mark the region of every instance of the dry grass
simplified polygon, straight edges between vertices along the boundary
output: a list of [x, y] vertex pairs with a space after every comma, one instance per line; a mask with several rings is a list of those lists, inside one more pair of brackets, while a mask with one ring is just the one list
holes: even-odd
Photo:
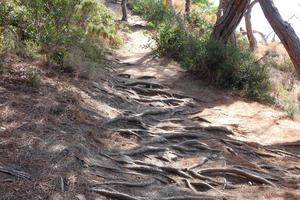
[[[222, 174], [216, 176], [204, 175], [220, 183], [216, 188], [229, 194], [228, 199], [250, 199], [256, 194], [255, 198], [278, 199], [288, 197], [293, 200], [297, 200], [297, 181], [300, 170], [295, 166], [300, 162], [298, 157], [285, 151], [281, 153], [273, 153], [268, 150], [282, 147], [265, 146], [240, 141], [230, 138], [222, 128], [215, 128], [216, 131], [207, 130], [191, 119], [191, 115], [202, 111], [206, 104], [186, 97], [176, 98], [176, 92], [164, 87], [162, 91], [147, 87], [137, 90], [138, 86], [126, 86], [126, 81], [135, 81], [121, 78], [103, 68], [95, 80], [82, 79], [73, 74], [60, 74], [34, 61], [21, 59], [13, 55], [8, 55], [3, 62], [3, 71], [0, 76], [0, 166], [30, 175], [31, 179], [18, 178], [15, 174], [0, 173], [0, 198], [5, 199], [75, 199], [82, 196], [86, 199], [109, 199], [89, 190], [97, 184], [110, 183], [99, 187], [109, 190], [121, 192], [129, 195], [160, 199], [163, 197], [189, 195], [204, 195], [221, 196], [216, 190], [205, 187], [197, 188], [204, 193], [195, 193], [183, 182], [183, 177], [195, 183], [202, 181], [195, 178], [189, 178], [189, 172], [185, 169], [199, 163], [204, 163], [197, 169], [233, 167], [238, 165], [244, 169], [255, 166], [250, 171], [268, 178], [276, 184], [278, 188], [266, 187], [244, 177]], [[26, 70], [33, 67], [39, 70], [40, 80], [39, 88], [27, 84]], [[181, 89], [196, 94], [200, 90], [196, 83], [191, 86], [186, 85]], [[174, 65], [167, 73], [169, 81], [181, 82], [175, 79]], [[149, 186], [127, 186], [123, 184], [142, 183], [154, 179]], [[223, 190], [225, 180], [238, 187], [230, 190]], [[183, 80], [190, 84], [197, 82], [187, 74]], [[156, 60], [152, 67], [148, 69], [152, 74], [159, 63]], [[161, 100], [175, 99], [178, 103], [172, 104]], [[142, 166], [149, 170], [143, 171], [130, 168]], [[167, 110], [162, 114], [155, 114], [154, 110]], [[158, 67], [157, 78], [162, 75], [162, 70]], [[208, 94], [206, 86], [200, 96]], [[139, 70], [145, 72], [146, 68], [142, 68], [139, 63]], [[216, 99], [211, 106], [221, 102]], [[138, 115], [148, 110], [148, 115]], [[154, 102], [143, 102], [142, 98]], [[152, 92], [142, 94], [146, 89]], [[112, 121], [120, 116], [122, 120]], [[217, 93], [212, 88], [210, 93]], [[111, 182], [124, 183], [120, 185]], [[259, 167], [264, 165], [268, 168]], [[275, 188], [278, 192], [274, 193]]]
[[[16, 57], [12, 59], [8, 57], [5, 66], [5, 73], [0, 74], [1, 99], [0, 112], [5, 114], [0, 117], [1, 125], [0, 138], [0, 166], [30, 175], [30, 179], [18, 178], [11, 174], [1, 173], [0, 196], [4, 199], [75, 199], [77, 195], [82, 195], [87, 199], [104, 198], [104, 196], [88, 190], [96, 184], [113, 182], [142, 183], [153, 180], [149, 186], [130, 187], [109, 185], [102, 188], [112, 191], [124, 192], [133, 196], [163, 197], [181, 195], [196, 195], [182, 181], [182, 176], [189, 177], [188, 172], [181, 168], [197, 164], [200, 157], [208, 159], [207, 163], [203, 162], [203, 168], [224, 168], [224, 156], [226, 160], [226, 166], [231, 167], [236, 163], [242, 166], [256, 166], [262, 162], [275, 166], [272, 160], [259, 157], [250, 159], [239, 147], [230, 143], [223, 144], [222, 139], [230, 140], [222, 130], [205, 132], [192, 121], [186, 121], [189, 117], [173, 111], [180, 110], [188, 112], [199, 106], [195, 103], [174, 105], [166, 103], [154, 108], [152, 103], [138, 102], [143, 95], [132, 92], [134, 87], [128, 86], [118, 79], [102, 71], [97, 84], [91, 80], [79, 79], [71, 74], [54, 74], [51, 69], [46, 69], [34, 62], [21, 60]], [[33, 87], [27, 84], [22, 74], [33, 65], [40, 70], [41, 82], [39, 87]], [[236, 185], [240, 185], [250, 190], [245, 178], [233, 177], [223, 175]], [[189, 140], [182, 135], [172, 139], [172, 133], [187, 134], [188, 128], [201, 138]], [[230, 193], [231, 200], [238, 196], [244, 189], [239, 187], [234, 190], [223, 191]], [[151, 113], [132, 120], [126, 121], [126, 117], [147, 111]], [[205, 189], [205, 195], [217, 196], [221, 195], [214, 189]], [[297, 161], [290, 157], [283, 163], [292, 167]], [[255, 147], [251, 147], [242, 142], [247, 151], [261, 151]], [[159, 110], [168, 109], [163, 114], [148, 111], [155, 109]], [[146, 167], [147, 171], [143, 173], [137, 169], [129, 167]], [[294, 177], [294, 170], [283, 174], [288, 177]], [[156, 140], [170, 135], [166, 143]], [[123, 120], [109, 122], [113, 118], [117, 118], [120, 114]], [[214, 158], [209, 158], [212, 153], [210, 149], [217, 151]], [[208, 150], [195, 150], [193, 145], [203, 148]], [[258, 186], [250, 189], [255, 192], [261, 190]], [[148, 99], [159, 97], [154, 94], [149, 94]], [[218, 177], [210, 176], [217, 181], [222, 180], [222, 176]], [[197, 179], [189, 178], [192, 183], [197, 184]], [[296, 186], [293, 181], [290, 186], [284, 186], [288, 188]], [[271, 188], [267, 188], [265, 193], [271, 193]], [[174, 185], [171, 180], [175, 180], [179, 183]], [[159, 98], [171, 98], [165, 95]], [[272, 176], [277, 177], [270, 172], [266, 172]], [[166, 95], [166, 87], [162, 91]], [[181, 118], [177, 122], [174, 118]], [[184, 141], [191, 145], [184, 145]], [[233, 156], [236, 152], [240, 156]], [[238, 162], [241, 158], [244, 162]], [[284, 167], [280, 162], [280, 168]], [[223, 186], [219, 185], [218, 190]]]
[[272, 96], [276, 97], [276, 104], [281, 108], [286, 111], [291, 118], [295, 118], [296, 115], [299, 115], [300, 108], [299, 107], [300, 83], [299, 78], [296, 77], [294, 67], [289, 57], [289, 56], [284, 47], [280, 42], [273, 42], [267, 45], [259, 44], [259, 46], [255, 53], [258, 58], [264, 57], [261, 61], [269, 68], [271, 81], [271, 90]]

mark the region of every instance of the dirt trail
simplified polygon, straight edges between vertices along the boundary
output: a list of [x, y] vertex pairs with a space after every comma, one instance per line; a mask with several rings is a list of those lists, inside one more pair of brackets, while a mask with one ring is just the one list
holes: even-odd
[[[283, 143], [299, 140], [299, 131], [290, 137], [271, 140], [262, 131], [275, 124], [286, 122], [291, 130], [293, 123], [295, 130], [299, 130], [296, 122], [285, 119], [283, 112], [255, 103], [247, 103], [230, 96], [226, 92], [209, 87], [192, 75], [182, 71], [176, 63], [167, 59], [154, 59], [150, 50], [141, 48], [148, 40], [140, 23], [135, 20], [129, 26], [133, 31], [126, 34], [128, 39], [123, 47], [110, 57], [110, 67], [106, 69], [99, 69], [99, 77], [95, 81], [64, 75], [53, 74], [51, 70], [40, 67], [42, 82], [39, 88], [29, 87], [23, 78], [24, 68], [38, 64], [7, 58], [5, 72], [0, 74], [0, 199], [49, 199], [58, 200], [62, 199], [97, 200], [107, 199], [130, 200], [187, 200], [210, 199], [299, 199], [300, 171], [299, 143], [289, 144], [288, 148]], [[261, 140], [261, 144], [253, 142]]]
[[173, 61], [166, 58], [159, 59], [155, 59], [150, 48], [146, 46], [152, 44], [151, 40], [145, 29], [140, 28], [136, 29], [135, 26], [146, 24], [135, 16], [130, 18], [129, 25], [132, 28], [130, 33], [127, 33], [127, 39], [125, 45], [117, 51], [121, 62], [130, 64], [119, 69], [120, 73], [128, 74], [135, 78], [143, 76], [153, 76], [156, 80], [172, 89], [184, 94], [193, 96], [203, 100], [204, 102], [198, 105], [204, 109], [196, 115], [205, 118], [213, 124], [219, 126], [225, 126], [231, 129], [235, 132], [235, 137], [243, 141], [256, 142], [265, 145], [269, 145], [287, 142], [295, 142], [300, 140], [300, 116], [296, 116], [296, 120], [290, 120], [285, 112], [260, 103], [246, 101], [233, 96], [228, 93], [206, 85], [194, 76], [184, 71]]

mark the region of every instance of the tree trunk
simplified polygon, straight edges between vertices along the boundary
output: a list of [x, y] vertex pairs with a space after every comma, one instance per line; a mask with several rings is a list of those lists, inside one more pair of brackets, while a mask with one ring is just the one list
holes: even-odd
[[282, 43], [287, 51], [293, 63], [297, 73], [300, 77], [300, 41], [297, 35], [294, 30], [288, 22], [284, 21], [275, 5], [274, 6], [273, 0], [259, 0], [259, 2], [263, 11], [265, 16], [275, 32], [280, 39]]
[[217, 13], [217, 22], [223, 14], [223, 0], [220, 0], [219, 3], [219, 5]]
[[254, 35], [253, 28], [252, 29], [251, 15], [252, 9], [254, 5], [258, 2], [258, 0], [254, 0], [249, 6], [246, 12], [245, 16], [245, 20], [247, 36], [249, 42], [250, 50], [253, 51], [257, 49], [257, 41]]
[[225, 0], [219, 0], [219, 4], [217, 12], [217, 22], [223, 14], [223, 13], [225, 6]]
[[238, 45], [237, 40], [236, 32], [234, 31], [230, 36], [229, 40], [232, 45], [236, 47], [237, 47], [237, 43]]
[[[229, 0], [219, 0], [219, 3], [217, 15], [217, 20], [218, 20], [223, 16], [225, 11], [227, 8], [229, 4]], [[230, 36], [229, 40], [231, 44], [232, 43], [235, 46], [237, 46], [237, 42], [235, 30]]]
[[188, 20], [190, 16], [191, 6], [191, 1], [193, 0], [185, 0], [185, 13]]
[[250, 0], [232, 0], [230, 1], [226, 0], [226, 7], [223, 12], [223, 15], [220, 16], [217, 21], [214, 27], [213, 34], [213, 36], [215, 39], [224, 41], [225, 43], [228, 41], [243, 17], [246, 10], [249, 5]]
[[122, 8], [122, 21], [127, 21], [128, 20], [127, 5], [127, 0], [122, 0], [121, 4]]

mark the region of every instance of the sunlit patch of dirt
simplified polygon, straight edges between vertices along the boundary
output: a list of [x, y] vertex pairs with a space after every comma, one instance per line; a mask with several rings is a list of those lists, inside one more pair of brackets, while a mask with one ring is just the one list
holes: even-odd
[[[0, 76], [0, 197], [4, 199], [130, 199], [135, 200], [145, 199], [154, 200], [189, 199], [298, 199], [300, 174], [299, 160], [298, 124], [288, 119], [284, 113], [262, 104], [242, 101], [226, 92], [207, 86], [193, 75], [186, 73], [170, 60], [152, 58], [142, 46], [148, 38], [142, 31], [127, 33], [130, 39], [126, 45], [110, 58], [114, 64], [116, 73], [104, 68], [99, 70], [97, 79], [91, 80], [81, 79], [72, 74], [60, 74], [29, 60], [22, 61], [17, 57], [7, 60], [4, 72]], [[23, 70], [32, 65], [41, 71], [41, 85], [37, 88], [30, 87], [22, 77]], [[142, 37], [137, 41], [133, 40], [137, 36]], [[276, 133], [274, 126], [279, 129]]]

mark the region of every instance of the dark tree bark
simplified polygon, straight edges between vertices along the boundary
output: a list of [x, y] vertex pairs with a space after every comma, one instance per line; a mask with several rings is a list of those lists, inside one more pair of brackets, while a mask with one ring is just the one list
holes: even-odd
[[221, 0], [219, 2], [219, 4], [216, 15], [217, 15], [217, 21], [218, 21], [221, 15]]
[[275, 32], [280, 39], [282, 43], [287, 51], [293, 63], [297, 73], [300, 77], [300, 42], [299, 38], [292, 27], [288, 22], [284, 21], [275, 5], [274, 4], [273, 0], [259, 0], [259, 2], [263, 11], [265, 16]]
[[226, 0], [219, 0], [219, 4], [217, 12], [217, 19], [218, 21], [223, 14], [224, 9], [226, 5], [225, 6]]
[[188, 20], [190, 16], [191, 6], [192, 0], [185, 0], [185, 13]]
[[[219, 2], [226, 6], [222, 13], [218, 18], [213, 31], [213, 36], [215, 39], [224, 41], [226, 43], [234, 32], [236, 28], [240, 22], [246, 11], [249, 4], [250, 0], [226, 0], [226, 2], [222, 0]], [[221, 11], [218, 11], [218, 15], [220, 15], [219, 12]], [[219, 9], [221, 8], [219, 5]]]
[[232, 45], [236, 47], [237, 45], [237, 38], [235, 30], [230, 36], [229, 40]]
[[122, 21], [127, 21], [128, 19], [127, 4], [127, 0], [122, 0], [121, 4], [122, 8]]
[[247, 36], [249, 42], [250, 50], [253, 51], [257, 49], [257, 41], [254, 35], [253, 28], [252, 29], [251, 15], [252, 9], [254, 5], [258, 2], [258, 0], [254, 0], [249, 6], [245, 14], [245, 20]]

